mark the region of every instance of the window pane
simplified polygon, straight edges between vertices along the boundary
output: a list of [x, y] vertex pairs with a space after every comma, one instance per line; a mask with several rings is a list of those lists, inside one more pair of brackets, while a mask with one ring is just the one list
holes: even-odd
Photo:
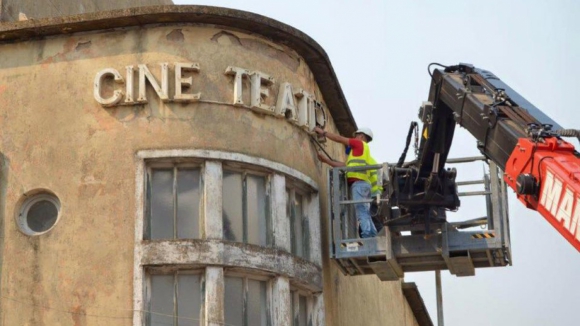
[[298, 313], [297, 309], [298, 305], [295, 304], [296, 292], [297, 291], [291, 291], [290, 298], [291, 305], [292, 319], [292, 324], [293, 326], [297, 326], [298, 322]]
[[224, 239], [232, 241], [243, 242], [243, 229], [242, 206], [242, 175], [239, 173], [224, 171], [223, 174], [223, 225]]
[[247, 175], [247, 209], [248, 223], [247, 227], [248, 233], [248, 243], [250, 243], [265, 246], [267, 245], [267, 232], [266, 209], [266, 186], [265, 188], [266, 178], [261, 176]]
[[177, 227], [177, 238], [199, 238], [199, 220], [200, 198], [200, 169], [179, 169], [177, 176]]
[[178, 274], [178, 298], [177, 302], [178, 306], [177, 308], [178, 314], [178, 326], [183, 326], [200, 325], [201, 299], [202, 294], [200, 288], [200, 282], [201, 276], [196, 274]]
[[293, 205], [294, 207], [294, 203], [291, 190], [290, 189], [286, 189], [286, 215], [289, 221], [290, 230], [291, 250], [292, 253], [295, 253], [295, 231], [296, 233], [294, 226], [295, 215]]
[[151, 280], [150, 321], [150, 326], [165, 325], [173, 325], [174, 305], [174, 275], [152, 275]]
[[291, 216], [291, 212], [292, 202], [290, 191], [289, 189], [286, 189], [286, 215], [290, 220]]
[[299, 298], [299, 325], [302, 326], [306, 326], [307, 324], [307, 298], [304, 296], [300, 295]]
[[293, 209], [293, 219], [294, 237], [295, 237], [293, 249], [294, 253], [299, 256], [303, 256], [303, 237], [302, 222], [303, 218], [302, 201], [302, 196], [296, 192], [294, 197], [295, 197]]
[[174, 239], [174, 224], [173, 187], [173, 169], [152, 169], [151, 192], [150, 208], [151, 216], [151, 239]]
[[243, 326], [243, 279], [238, 277], [225, 277], [225, 290], [224, 307], [225, 323], [228, 325]]
[[263, 326], [268, 326], [267, 297], [267, 282], [265, 281], [248, 280], [248, 292], [247, 299], [248, 305], [247, 309], [248, 313], [248, 325]]
[[307, 208], [309, 204], [309, 196], [304, 195], [301, 202], [302, 204], [301, 208], [302, 214], [301, 228], [302, 230], [302, 244], [303, 252], [301, 257], [308, 259], [310, 258], [310, 233], [309, 218], [307, 214]]

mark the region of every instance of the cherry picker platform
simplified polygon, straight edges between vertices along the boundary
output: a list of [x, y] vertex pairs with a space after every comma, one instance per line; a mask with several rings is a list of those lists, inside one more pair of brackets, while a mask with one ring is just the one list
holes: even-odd
[[[360, 275], [375, 274], [383, 281], [399, 280], [407, 272], [449, 270], [451, 274], [458, 276], [474, 276], [476, 268], [506, 266], [511, 264], [511, 256], [507, 191], [502, 172], [496, 164], [491, 161], [487, 162], [483, 156], [457, 159], [448, 159], [446, 163], [454, 165], [475, 162], [485, 162], [486, 170], [482, 179], [476, 180], [456, 181], [457, 189], [477, 185], [482, 186], [482, 190], [457, 192], [457, 197], [478, 196], [484, 200], [486, 215], [461, 221], [448, 221], [443, 210], [426, 208], [432, 212], [423, 215], [419, 214], [402, 213], [392, 202], [393, 194], [386, 193], [379, 198], [360, 201], [351, 200], [345, 176], [347, 171], [377, 169], [385, 190], [396, 188], [388, 185], [394, 181], [388, 178], [396, 172], [397, 167], [392, 164], [386, 164], [354, 168], [344, 167], [334, 168], [329, 171], [329, 212], [332, 237], [330, 241], [331, 255], [345, 275]], [[354, 203], [375, 201], [379, 212], [375, 215], [385, 225], [376, 238], [359, 238], [356, 218], [353, 207]]]
[[[564, 137], [580, 138], [580, 130], [563, 128], [492, 73], [469, 64], [445, 66], [433, 62], [428, 68], [431, 79], [429, 98], [420, 107], [418, 116], [422, 123], [421, 133], [416, 122], [412, 122], [401, 158], [394, 164], [333, 168], [328, 179], [331, 227], [331, 255], [346, 275], [376, 274], [382, 280], [399, 280], [405, 272], [449, 270], [454, 276], [474, 276], [476, 268], [507, 266], [511, 264], [507, 187], [511, 188], [526, 207], [537, 211], [571, 244], [580, 252], [580, 201], [576, 200], [580, 191], [580, 154]], [[378, 209], [378, 225], [384, 227], [377, 237], [362, 239], [358, 237], [357, 222], [352, 209], [357, 202], [350, 199], [344, 172], [378, 169], [384, 190], [381, 197], [363, 202], [376, 202]], [[475, 137], [477, 148], [483, 156], [479, 158], [447, 159], [457, 124]], [[460, 209], [460, 197], [479, 195], [484, 198], [486, 210], [484, 217], [472, 216], [469, 220], [451, 221], [448, 212]], [[448, 167], [449, 164], [465, 164], [483, 159], [488, 164], [482, 180], [456, 181], [457, 169]], [[404, 161], [414, 132], [415, 160], [408, 162]], [[483, 185], [484, 190], [459, 192], [459, 187], [468, 187], [477, 184]], [[474, 213], [464, 205], [461, 214]], [[431, 70], [430, 66], [439, 66], [444, 69]]]

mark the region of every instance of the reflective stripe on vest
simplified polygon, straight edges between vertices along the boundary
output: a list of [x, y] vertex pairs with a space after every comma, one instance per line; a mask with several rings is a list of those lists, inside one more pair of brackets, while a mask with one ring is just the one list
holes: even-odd
[[[348, 156], [346, 164], [348, 167], [352, 167], [363, 166], [369, 165], [370, 151], [367, 143], [362, 140], [363, 146], [363, 151], [362, 155], [358, 156], [353, 156], [354, 150], [351, 150]], [[347, 172], [347, 178], [354, 178], [365, 181], [370, 183], [368, 171], [354, 171], [352, 172]]]

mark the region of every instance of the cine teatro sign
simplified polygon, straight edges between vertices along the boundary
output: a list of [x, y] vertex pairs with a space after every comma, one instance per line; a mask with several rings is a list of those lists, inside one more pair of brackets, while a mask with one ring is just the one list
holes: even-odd
[[[113, 107], [121, 105], [141, 105], [147, 103], [146, 88], [147, 83], [153, 88], [158, 98], [165, 103], [174, 102], [188, 103], [203, 102], [203, 92], [199, 89], [194, 89], [194, 77], [201, 72], [199, 63], [185, 63], [177, 62], [171, 65], [167, 63], [160, 63], [160, 81], [153, 75], [146, 64], [140, 64], [136, 66], [126, 66], [124, 76], [117, 70], [113, 68], [105, 68], [96, 73], [94, 81], [94, 99], [104, 107]], [[275, 78], [263, 72], [250, 70], [238, 67], [228, 66], [223, 73], [233, 79], [232, 102], [226, 104], [250, 109], [256, 112], [270, 115], [288, 120], [306, 130], [311, 131], [316, 125], [325, 126], [326, 122], [326, 117], [322, 103], [315, 98], [310, 91], [295, 87], [287, 82], [281, 82], [278, 86], [278, 95], [276, 99], [270, 98], [270, 93], [276, 84]], [[114, 80], [113, 91], [104, 96], [104, 85]], [[175, 91], [171, 95], [169, 89], [170, 73], [173, 73], [174, 87]], [[242, 95], [249, 91], [249, 103], [244, 102]], [[249, 79], [249, 90], [244, 88], [243, 79]]]

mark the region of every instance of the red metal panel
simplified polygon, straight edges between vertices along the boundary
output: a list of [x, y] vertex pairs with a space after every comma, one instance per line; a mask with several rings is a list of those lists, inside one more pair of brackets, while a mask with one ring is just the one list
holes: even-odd
[[516, 180], [519, 175], [525, 173], [534, 175], [539, 184], [539, 190], [536, 195], [523, 195], [517, 194], [519, 200], [523, 202], [528, 208], [536, 210], [569, 242], [580, 252], [580, 159], [574, 155], [574, 149], [573, 145], [555, 137], [550, 137], [541, 142], [534, 142], [530, 139], [520, 138], [506, 165], [505, 180], [508, 185], [517, 192], [517, 184]]

